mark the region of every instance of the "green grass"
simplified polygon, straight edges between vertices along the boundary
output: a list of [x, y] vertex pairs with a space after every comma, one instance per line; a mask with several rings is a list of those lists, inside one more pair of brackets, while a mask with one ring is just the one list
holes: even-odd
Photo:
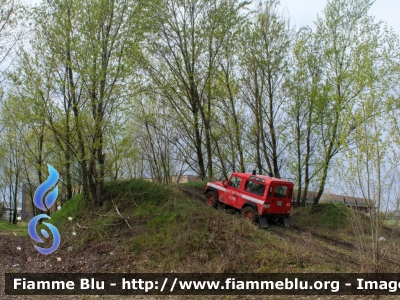
[[205, 190], [206, 185], [208, 181], [202, 181], [198, 182], [193, 182], [181, 183], [177, 185], [183, 186], [194, 187], [199, 189], [203, 191]]
[[315, 227], [324, 228], [332, 230], [339, 229], [347, 226], [350, 216], [350, 212], [348, 208], [343, 204], [323, 203], [318, 204], [316, 212], [310, 213], [311, 209], [311, 205], [304, 207], [293, 209], [292, 216], [298, 226], [305, 226], [310, 225]]
[[[51, 219], [43, 220], [48, 223], [54, 224], [58, 227], [62, 227], [69, 222], [68, 217], [73, 217], [75, 220], [78, 213], [84, 211], [83, 199], [82, 195], [75, 195], [74, 197], [65, 203], [60, 211], [57, 211], [51, 214]], [[19, 221], [16, 225], [10, 223], [4, 220], [0, 220], [0, 232], [7, 234], [13, 234], [14, 232], [18, 235], [24, 236], [28, 235], [28, 222], [23, 222]], [[39, 223], [37, 230], [44, 229], [48, 229], [45, 225]]]
[[27, 229], [28, 223], [19, 221], [16, 225], [12, 224], [7, 221], [3, 220], [0, 220], [0, 232], [4, 234], [13, 234], [14, 232], [18, 235], [23, 236], [28, 235], [28, 233]]
[[400, 223], [400, 220], [388, 219], [390, 220], [383, 220], [383, 224], [387, 226], [394, 227], [399, 227]]
[[74, 196], [62, 206], [61, 210], [57, 211], [52, 214], [51, 215], [51, 223], [61, 227], [65, 225], [66, 223], [71, 222], [67, 219], [71, 216], [75, 220], [78, 213], [84, 210], [84, 206], [82, 193]]

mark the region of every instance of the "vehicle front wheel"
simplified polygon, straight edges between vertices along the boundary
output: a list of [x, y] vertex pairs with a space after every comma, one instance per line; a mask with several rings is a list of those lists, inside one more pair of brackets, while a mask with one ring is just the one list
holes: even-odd
[[254, 208], [250, 206], [246, 206], [246, 207], [242, 209], [242, 214], [244, 218], [254, 223], [258, 220], [258, 215]]
[[218, 199], [216, 193], [212, 191], [208, 191], [206, 195], [206, 204], [211, 207], [216, 208], [218, 204]]

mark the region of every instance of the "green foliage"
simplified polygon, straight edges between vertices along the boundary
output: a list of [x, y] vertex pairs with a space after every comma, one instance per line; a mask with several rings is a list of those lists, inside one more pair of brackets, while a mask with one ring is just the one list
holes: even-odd
[[[374, 172], [378, 172], [377, 155], [382, 166], [390, 161], [395, 171], [396, 152], [392, 146], [399, 141], [398, 110], [399, 40], [392, 30], [370, 17], [369, 10], [374, 1], [329, 1], [316, 23], [315, 30], [307, 26], [296, 33], [276, 0], [263, 1], [252, 12], [248, 1], [214, 0], [190, 1], [168, 0], [150, 1], [45, 1], [26, 11], [32, 18], [28, 45], [19, 51], [12, 70], [7, 73], [7, 87], [0, 95], [4, 97], [1, 108], [2, 141], [0, 148], [1, 190], [9, 189], [13, 182], [32, 188], [44, 180], [47, 162], [61, 172], [60, 189], [71, 195], [73, 186], [82, 186], [86, 200], [93, 199], [100, 206], [106, 194], [102, 192], [103, 181], [148, 177], [158, 182], [171, 183], [173, 178], [187, 172], [195, 172], [203, 178], [227, 177], [232, 170], [243, 171], [256, 168], [259, 173], [273, 172], [275, 176], [293, 179], [297, 188], [323, 193], [326, 183], [332, 175], [332, 164], [350, 166], [375, 162]], [[132, 196], [127, 190], [126, 198], [140, 201], [140, 194]], [[388, 111], [392, 121], [389, 129], [385, 128]], [[380, 193], [382, 189], [375, 184], [374, 189]], [[354, 169], [348, 173], [354, 179]], [[389, 177], [381, 176], [381, 183]]]

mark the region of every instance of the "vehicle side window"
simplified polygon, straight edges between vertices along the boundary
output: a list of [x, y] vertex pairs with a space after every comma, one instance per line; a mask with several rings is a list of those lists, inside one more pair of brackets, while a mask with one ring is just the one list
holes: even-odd
[[245, 191], [261, 196], [263, 196], [265, 191], [265, 185], [260, 184], [256, 182], [250, 181], [248, 180], [247, 182], [246, 180]]
[[241, 178], [239, 178], [235, 176], [233, 176], [230, 180], [228, 184], [228, 186], [235, 188], [239, 188], [241, 183]]
[[285, 198], [287, 193], [287, 187], [285, 186], [275, 186], [274, 197]]

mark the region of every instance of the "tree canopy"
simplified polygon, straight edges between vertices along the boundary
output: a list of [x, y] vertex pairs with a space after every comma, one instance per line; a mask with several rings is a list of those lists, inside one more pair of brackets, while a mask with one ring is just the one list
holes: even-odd
[[356, 172], [368, 172], [368, 178], [375, 178], [379, 173], [382, 184], [373, 190], [365, 188], [365, 180], [360, 178], [357, 189], [342, 191], [375, 200], [392, 188], [383, 184], [398, 177], [399, 129], [399, 38], [384, 22], [376, 21], [369, 13], [373, 0], [330, 0], [313, 27], [306, 26], [296, 29], [282, 11], [278, 0], [265, 0], [255, 4], [245, 1], [223, 0], [160, 0], [156, 1], [130, 0], [47, 0], [20, 10], [14, 0], [2, 1], [4, 8], [0, 17], [0, 38], [4, 42], [0, 48], [0, 63], [13, 53], [13, 65], [4, 72], [1, 94], [0, 191], [4, 200], [11, 194], [17, 200], [19, 191], [24, 187], [31, 191], [46, 179], [46, 164], [51, 163], [60, 173], [60, 192], [62, 201], [67, 201], [77, 189], [81, 189], [88, 204], [103, 205], [104, 181], [135, 178], [149, 178], [164, 183], [171, 183], [184, 174], [196, 175], [203, 179], [226, 178], [234, 171], [248, 172], [254, 169], [258, 172], [293, 181], [298, 192], [293, 196], [298, 205], [305, 205], [310, 191], [315, 192], [314, 203], [315, 208], [331, 179], [350, 180], [350, 173], [356, 181]]

